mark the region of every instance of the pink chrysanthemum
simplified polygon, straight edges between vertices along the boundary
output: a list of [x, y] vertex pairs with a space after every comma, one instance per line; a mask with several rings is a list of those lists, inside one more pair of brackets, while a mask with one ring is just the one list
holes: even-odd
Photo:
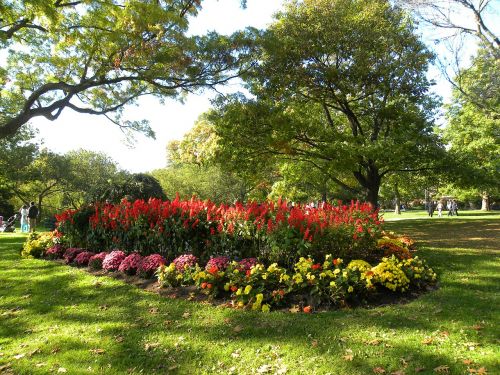
[[123, 251], [119, 250], [114, 250], [105, 257], [102, 266], [103, 269], [107, 271], [114, 271], [118, 270], [119, 267], [122, 262], [126, 257], [126, 255]]

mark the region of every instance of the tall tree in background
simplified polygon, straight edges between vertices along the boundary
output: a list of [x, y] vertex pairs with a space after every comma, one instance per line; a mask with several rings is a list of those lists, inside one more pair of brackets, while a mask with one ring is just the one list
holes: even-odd
[[467, 93], [473, 93], [481, 98], [482, 105], [478, 105], [475, 100], [471, 100], [471, 96], [458, 89], [454, 89], [452, 102], [448, 107], [447, 111], [448, 125], [444, 131], [446, 139], [451, 144], [450, 151], [461, 164], [461, 168], [457, 168], [455, 185], [460, 187], [476, 189], [478, 195], [482, 196], [482, 210], [490, 210], [490, 196], [500, 196], [500, 59], [495, 58], [489, 49], [480, 49], [477, 57], [474, 58], [472, 66], [461, 73], [462, 85]]
[[[500, 38], [497, 33], [498, 16], [500, 1], [496, 0], [404, 0], [396, 2], [402, 7], [411, 11], [414, 17], [432, 30], [434, 46], [443, 46], [444, 50], [440, 51], [438, 62], [444, 76], [453, 87], [457, 96], [457, 92], [480, 109], [489, 112], [496, 117], [500, 116], [499, 108], [491, 105], [492, 103], [471, 86], [466, 74], [467, 68], [481, 69], [473, 65], [482, 61], [477, 59], [470, 60], [471, 45], [479, 45], [483, 50], [482, 54], [490, 56], [491, 60], [497, 62], [497, 71], [500, 57]], [[480, 82], [488, 84], [489, 77], [483, 76]], [[493, 70], [486, 70], [491, 74]]]
[[[221, 101], [212, 117], [225, 150], [237, 155], [245, 154], [254, 158], [275, 155], [309, 162], [312, 167], [319, 167], [341, 186], [354, 192], [363, 191], [367, 200], [376, 206], [381, 182], [388, 174], [429, 168], [432, 160], [442, 150], [432, 128], [432, 120], [435, 103], [429, 95], [426, 74], [431, 55], [415, 34], [411, 24], [402, 12], [392, 7], [387, 0], [306, 0], [290, 2], [262, 37], [262, 51], [257, 69], [247, 80], [255, 97], [250, 99], [237, 95]], [[347, 171], [351, 176], [344, 180]]]
[[86, 0], [72, 1], [16, 0], [10, 1], [0, 0], [0, 47], [7, 56], [6, 61], [0, 68], [0, 138], [13, 134], [31, 119], [41, 116], [54, 121], [67, 108], [80, 113], [105, 116], [124, 130], [135, 130], [154, 136], [146, 121], [128, 121], [121, 119], [124, 107], [137, 101], [141, 96], [152, 95], [162, 98], [175, 98], [194, 90], [223, 83], [243, 70], [252, 48], [246, 31], [223, 37], [213, 32], [203, 36], [187, 36], [188, 22], [201, 8], [201, 0]]

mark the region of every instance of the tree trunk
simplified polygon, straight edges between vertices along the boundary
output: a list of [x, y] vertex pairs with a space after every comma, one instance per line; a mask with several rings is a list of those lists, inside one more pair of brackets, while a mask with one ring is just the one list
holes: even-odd
[[43, 197], [44, 196], [40, 195], [38, 197], [38, 211], [37, 224], [38, 226], [42, 213], [42, 203]]
[[483, 192], [482, 195], [482, 203], [481, 210], [484, 211], [490, 211], [490, 208], [489, 195], [487, 192]]
[[352, 172], [356, 179], [366, 190], [366, 198], [367, 202], [371, 203], [373, 209], [378, 209], [378, 202], [379, 192], [381, 181], [381, 177], [379, 173], [378, 169], [370, 159], [368, 166], [365, 170], [366, 170], [366, 176], [359, 171]]
[[394, 186], [395, 202], [395, 213], [399, 215], [401, 214], [400, 208], [401, 204], [401, 199], [398, 187], [398, 183], [396, 182]]

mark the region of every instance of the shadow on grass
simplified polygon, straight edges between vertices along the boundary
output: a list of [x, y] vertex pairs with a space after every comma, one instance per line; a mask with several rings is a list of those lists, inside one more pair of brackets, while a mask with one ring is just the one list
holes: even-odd
[[[51, 262], [20, 260], [15, 241], [1, 242], [0, 264], [5, 268], [0, 275], [1, 285], [9, 285], [8, 289], [0, 289], [1, 324], [0, 328], [1, 346], [20, 351], [25, 343], [42, 347], [40, 353], [15, 363], [21, 373], [46, 373], [47, 369], [34, 369], [33, 362], [52, 355], [57, 363], [70, 365], [84, 373], [89, 366], [99, 373], [174, 373], [229, 372], [228, 367], [237, 364], [239, 373], [250, 373], [261, 364], [281, 358], [296, 369], [303, 369], [316, 363], [334, 366], [333, 374], [369, 374], [375, 365], [397, 370], [401, 357], [409, 363], [408, 372], [424, 365], [431, 374], [433, 367], [449, 363], [452, 373], [463, 372], [465, 368], [455, 365], [457, 349], [439, 350], [449, 344], [445, 341], [427, 346], [420, 344], [425, 336], [448, 329], [452, 337], [481, 320], [496, 321], [491, 297], [498, 293], [498, 269], [492, 261], [497, 225], [476, 222], [456, 222], [457, 228], [437, 222], [420, 223], [416, 231], [412, 223], [391, 223], [399, 232], [416, 233], [422, 243], [437, 249], [422, 248], [422, 252], [429, 257], [431, 264], [442, 271], [441, 288], [407, 304], [366, 309], [342, 310], [310, 315], [282, 313], [265, 314], [207, 307], [199, 303], [167, 299], [106, 277], [93, 277], [80, 270]], [[488, 245], [470, 250], [470, 246], [457, 246], [463, 243], [472, 244], [466, 237], [472, 234], [485, 240]], [[253, 363], [246, 355], [241, 359], [232, 355], [236, 348], [252, 352]], [[354, 361], [344, 361], [340, 357], [352, 349], [354, 354]], [[487, 330], [481, 339], [494, 342], [494, 334]], [[365, 344], [377, 336], [381, 344]], [[481, 364], [493, 369], [495, 365], [491, 360]], [[99, 348], [105, 348], [105, 353], [99, 354]], [[42, 337], [49, 341], [43, 345]]]

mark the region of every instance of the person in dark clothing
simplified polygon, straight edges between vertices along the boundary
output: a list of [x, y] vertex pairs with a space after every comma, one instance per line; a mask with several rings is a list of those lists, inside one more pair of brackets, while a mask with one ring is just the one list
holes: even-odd
[[30, 232], [34, 232], [36, 229], [36, 224], [39, 213], [38, 207], [35, 204], [35, 202], [30, 202], [30, 206], [28, 210], [28, 216], [29, 228]]
[[431, 217], [433, 217], [433, 213], [434, 213], [435, 206], [433, 201], [430, 201], [428, 204], [428, 215]]

